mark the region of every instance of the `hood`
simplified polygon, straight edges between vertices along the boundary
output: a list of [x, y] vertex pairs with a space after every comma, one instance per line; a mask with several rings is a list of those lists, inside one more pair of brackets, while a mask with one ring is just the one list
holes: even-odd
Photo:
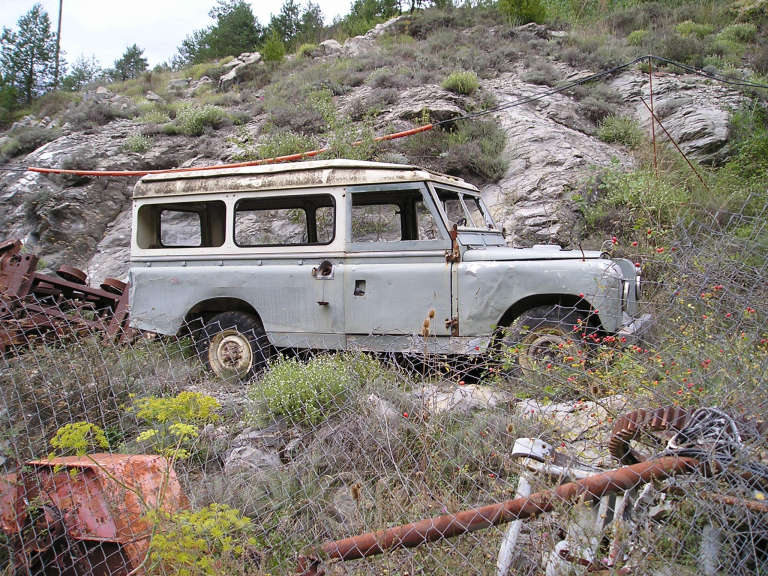
[[597, 259], [601, 258], [601, 252], [597, 251], [565, 250], [556, 245], [536, 245], [530, 248], [497, 247], [475, 248], [466, 250], [461, 259], [468, 262], [477, 261], [538, 260], [589, 259]]

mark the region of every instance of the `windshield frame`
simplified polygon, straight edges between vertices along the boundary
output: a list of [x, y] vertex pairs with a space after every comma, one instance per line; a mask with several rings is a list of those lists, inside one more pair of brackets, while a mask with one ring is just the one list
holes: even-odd
[[[472, 222], [472, 226], [457, 226], [457, 231], [461, 232], [463, 231], [477, 233], [488, 233], [501, 236], [502, 233], [492, 216], [480, 193], [462, 188], [451, 186], [441, 183], [436, 184], [430, 181], [429, 186], [433, 201], [435, 204], [446, 227], [451, 230], [454, 224], [448, 217], [444, 209], [443, 203], [440, 198], [440, 191], [444, 191], [457, 194], [462, 209], [467, 222]], [[484, 220], [484, 227], [476, 227], [472, 217], [472, 213], [468, 208], [464, 199], [465, 195], [476, 201]]]

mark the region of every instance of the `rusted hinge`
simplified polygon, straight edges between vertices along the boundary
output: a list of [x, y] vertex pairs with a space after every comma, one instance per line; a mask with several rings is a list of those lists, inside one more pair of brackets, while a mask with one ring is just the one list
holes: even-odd
[[450, 232], [451, 244], [451, 249], [446, 251], [445, 257], [447, 263], [455, 263], [460, 261], [461, 257], [459, 246], [457, 239], [458, 233], [456, 224], [454, 224]]
[[451, 330], [451, 336], [459, 336], [459, 320], [455, 316], [445, 320], [445, 327]]

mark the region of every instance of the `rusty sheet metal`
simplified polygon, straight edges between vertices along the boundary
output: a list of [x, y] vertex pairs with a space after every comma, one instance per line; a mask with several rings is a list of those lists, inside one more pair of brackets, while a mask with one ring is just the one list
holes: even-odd
[[[575, 501], [580, 498], [596, 499], [608, 494], [626, 490], [641, 484], [692, 471], [698, 466], [698, 461], [691, 458], [668, 456], [601, 473], [578, 481], [564, 484], [554, 489], [535, 493], [530, 496], [418, 521], [412, 523], [331, 542], [320, 545], [321, 556], [330, 560], [351, 560], [381, 554], [386, 551], [413, 547], [520, 519], [526, 519], [551, 510], [558, 504]], [[318, 576], [324, 573], [320, 565], [320, 557], [299, 557], [297, 573], [303, 576]]]
[[[149, 509], [160, 509], [170, 513], [190, 506], [170, 462], [161, 456], [151, 455], [95, 454], [80, 457], [66, 457], [28, 462], [23, 474], [24, 496], [27, 500], [36, 496], [46, 503], [60, 515], [70, 537], [77, 541], [118, 544], [130, 565], [134, 568], [141, 566], [149, 546], [152, 524], [145, 516]], [[4, 509], [2, 518], [4, 523], [6, 514]]]
[[20, 521], [24, 513], [24, 505], [23, 501], [24, 487], [20, 482], [17, 474], [9, 474], [4, 476], [0, 476], [0, 529], [7, 534], [16, 533], [20, 528]]

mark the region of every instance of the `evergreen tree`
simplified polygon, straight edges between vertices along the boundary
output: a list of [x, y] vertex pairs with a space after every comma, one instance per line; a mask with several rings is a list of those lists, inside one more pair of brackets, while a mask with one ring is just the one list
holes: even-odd
[[0, 75], [3, 79], [4, 92], [11, 89], [17, 93], [22, 102], [29, 103], [34, 97], [43, 93], [52, 86], [55, 63], [56, 40], [51, 28], [50, 19], [40, 4], [36, 4], [18, 20], [16, 32], [5, 27], [0, 37]]
[[209, 16], [216, 20], [216, 24], [205, 29], [195, 31], [183, 41], [174, 60], [174, 66], [178, 68], [188, 64], [201, 62], [227, 56], [236, 56], [244, 52], [253, 51], [262, 41], [264, 37], [264, 31], [252, 12], [250, 5], [243, 0], [221, 0], [209, 11]]
[[77, 91], [84, 87], [95, 80], [102, 74], [102, 70], [94, 55], [88, 59], [81, 55], [74, 63], [69, 74], [65, 76], [61, 83], [63, 90]]
[[143, 49], [141, 49], [135, 44], [127, 48], [123, 55], [119, 60], [115, 61], [114, 68], [111, 73], [113, 80], [122, 81], [135, 78], [148, 67], [148, 63], [147, 59], [143, 57]]
[[270, 21], [269, 28], [285, 45], [291, 46], [298, 35], [301, 27], [301, 12], [299, 4], [294, 0], [285, 0], [278, 15], [273, 15]]
[[309, 1], [301, 17], [300, 31], [299, 36], [299, 42], [310, 42], [315, 43], [321, 41], [324, 28], [323, 16], [319, 5]]

